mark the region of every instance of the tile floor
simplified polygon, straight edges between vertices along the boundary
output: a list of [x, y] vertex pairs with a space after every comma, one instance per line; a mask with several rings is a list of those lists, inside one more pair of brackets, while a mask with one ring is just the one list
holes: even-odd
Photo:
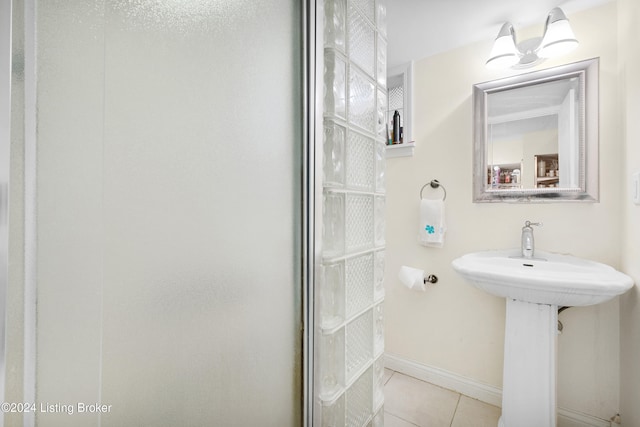
[[385, 386], [384, 390], [385, 398], [385, 427], [496, 427], [501, 412], [500, 408], [490, 405], [457, 393], [391, 370], [385, 369]]

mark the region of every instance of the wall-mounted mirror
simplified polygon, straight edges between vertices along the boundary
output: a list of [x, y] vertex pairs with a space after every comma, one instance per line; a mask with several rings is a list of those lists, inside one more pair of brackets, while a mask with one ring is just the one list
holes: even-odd
[[595, 58], [579, 62], [474, 85], [473, 90], [474, 120], [474, 173], [473, 192], [474, 202], [598, 201], [598, 85], [599, 59]]

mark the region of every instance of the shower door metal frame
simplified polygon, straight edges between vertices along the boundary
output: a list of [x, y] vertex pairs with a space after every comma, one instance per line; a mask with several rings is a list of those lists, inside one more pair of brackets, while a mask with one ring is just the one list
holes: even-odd
[[[11, 35], [12, 27], [12, 0], [0, 0], [0, 82], [0, 131], [0, 402], [5, 402], [6, 362], [6, 304], [8, 281], [8, 255], [9, 245], [8, 218], [9, 212], [8, 208], [9, 190], [11, 123], [11, 92], [12, 62], [11, 47], [12, 39]], [[0, 427], [4, 426], [4, 412], [0, 417]]]
[[314, 405], [315, 337], [315, 270], [318, 263], [318, 242], [316, 238], [317, 221], [321, 220], [321, 204], [316, 201], [318, 193], [317, 182], [322, 182], [318, 174], [317, 155], [321, 153], [322, 129], [318, 124], [322, 123], [321, 109], [317, 106], [321, 100], [322, 80], [322, 36], [318, 29], [323, 27], [317, 21], [322, 18], [321, 9], [317, 0], [308, 0], [303, 3], [301, 15], [302, 29], [302, 53], [303, 57], [302, 72], [303, 120], [302, 165], [302, 202], [302, 243], [303, 327], [303, 415], [302, 426], [312, 427], [314, 423]]

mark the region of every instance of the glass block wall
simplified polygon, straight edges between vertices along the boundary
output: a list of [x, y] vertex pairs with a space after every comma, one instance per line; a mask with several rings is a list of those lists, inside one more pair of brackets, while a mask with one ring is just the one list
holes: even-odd
[[383, 425], [383, 410], [384, 290], [383, 283], [385, 239], [385, 151], [387, 100], [386, 79], [386, 0], [324, 0], [324, 52], [323, 137], [322, 262], [316, 277], [316, 300], [318, 304], [316, 327], [317, 345], [315, 419], [323, 427], [362, 427]]

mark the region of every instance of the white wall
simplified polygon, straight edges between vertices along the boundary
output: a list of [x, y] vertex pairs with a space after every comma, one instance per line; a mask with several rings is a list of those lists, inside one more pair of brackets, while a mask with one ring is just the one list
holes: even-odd
[[[640, 206], [633, 205], [628, 195], [630, 191], [629, 180], [632, 173], [640, 171], [640, 108], [640, 51], [638, 47], [638, 29], [640, 25], [640, 4], [635, 0], [618, 0], [619, 8], [619, 30], [620, 52], [619, 56], [623, 126], [623, 138], [626, 143], [625, 150], [626, 161], [623, 165], [625, 190], [622, 201], [624, 220], [622, 263], [623, 270], [635, 279], [636, 283], [640, 283]], [[637, 286], [621, 298], [621, 418], [624, 426], [631, 427], [640, 425], [640, 370], [637, 365], [640, 360], [640, 293]]]
[[[623, 187], [623, 148], [618, 98], [617, 43], [617, 11], [615, 2], [568, 16], [581, 45], [578, 49], [558, 60], [548, 61], [533, 70], [600, 56], [600, 203], [504, 204], [472, 204], [472, 85], [517, 73], [485, 70], [484, 65], [492, 40], [416, 61], [414, 78], [416, 151], [414, 157], [391, 159], [387, 162], [386, 348], [388, 353], [446, 370], [497, 387], [501, 387], [504, 331], [504, 300], [475, 289], [463, 282], [450, 267], [451, 261], [462, 254], [483, 249], [519, 247], [521, 228], [525, 220], [541, 221], [545, 226], [535, 230], [537, 247], [556, 252], [569, 253], [620, 267], [622, 226], [619, 209]], [[619, 410], [619, 302], [615, 301], [592, 307], [573, 308], [560, 314], [565, 330], [559, 338], [559, 364], [558, 385], [560, 406], [607, 419]], [[448, 232], [443, 250], [418, 246], [416, 235], [420, 187], [432, 179], [438, 179], [445, 186]], [[440, 281], [423, 294], [409, 292], [396, 278], [401, 264], [418, 267], [438, 276]], [[542, 22], [538, 27], [515, 31], [520, 39], [542, 34]], [[426, 196], [441, 197], [439, 190], [424, 191]]]

